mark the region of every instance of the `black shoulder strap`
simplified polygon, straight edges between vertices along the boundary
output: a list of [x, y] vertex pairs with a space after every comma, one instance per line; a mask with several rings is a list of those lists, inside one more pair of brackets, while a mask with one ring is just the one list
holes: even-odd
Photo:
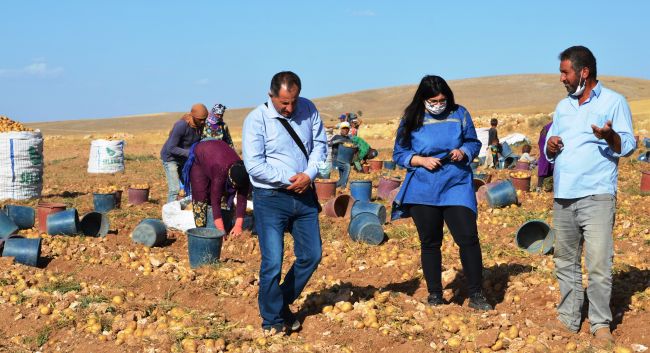
[[286, 119], [278, 118], [275, 119], [279, 120], [284, 127], [288, 132], [305, 156], [307, 160], [309, 160], [309, 156], [306, 149], [304, 145], [295, 131]]

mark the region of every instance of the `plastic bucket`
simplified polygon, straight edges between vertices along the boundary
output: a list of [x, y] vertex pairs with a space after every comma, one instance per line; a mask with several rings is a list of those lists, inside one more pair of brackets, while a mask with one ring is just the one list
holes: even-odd
[[385, 160], [387, 161], [383, 161], [383, 167], [384, 169], [393, 170], [396, 168], [396, 164], [394, 161], [390, 160]]
[[638, 161], [645, 162], [650, 162], [650, 151], [646, 151], [646, 152], [640, 154], [637, 158]]
[[361, 201], [355, 201], [351, 209], [351, 217], [355, 218], [354, 217], [360, 214], [365, 212], [375, 214], [378, 218], [381, 224], [386, 224], [386, 210], [385, 206], [381, 204]]
[[94, 209], [96, 212], [100, 212], [104, 213], [116, 208], [116, 197], [115, 193], [104, 194], [94, 193], [93, 198]]
[[367, 243], [373, 245], [379, 245], [383, 240], [385, 235], [384, 234], [383, 228], [379, 218], [375, 214], [364, 212], [366, 213], [361, 213], [352, 218], [348, 228], [348, 232], [352, 240]]
[[547, 223], [541, 220], [532, 220], [523, 224], [517, 231], [515, 239], [516, 245], [520, 248], [532, 254], [548, 254], [553, 249], [554, 237], [554, 232]]
[[372, 192], [372, 182], [368, 180], [360, 180], [358, 181], [354, 181], [350, 182], [350, 191], [351, 195], [355, 200], [360, 201], [364, 201], [369, 202], [371, 198]]
[[2, 253], [2, 257], [14, 257], [16, 262], [30, 266], [37, 266], [41, 250], [41, 238], [32, 238], [12, 237], [4, 240], [4, 247]]
[[640, 189], [641, 193], [646, 194], [650, 194], [650, 171], [641, 171], [641, 176]]
[[480, 186], [476, 192], [476, 197], [479, 202], [483, 201], [487, 201], [487, 192], [488, 188], [492, 187], [499, 182], [495, 182], [493, 183], [488, 183], [482, 186]]
[[530, 169], [530, 163], [526, 161], [517, 161], [515, 165], [515, 170], [520, 170], [529, 171]]
[[123, 192], [123, 190], [118, 190], [114, 192], [115, 196], [115, 208], [119, 209], [120, 207], [121, 209], [121, 203]]
[[510, 156], [513, 152], [509, 144], [504, 142], [504, 143], [501, 144], [502, 147], [501, 156], [505, 158]]
[[387, 198], [388, 205], [392, 205], [393, 202], [399, 192], [400, 188], [396, 188], [396, 189], [391, 190], [388, 196], [388, 200]]
[[362, 166], [362, 173], [367, 174], [370, 172], [370, 165], [366, 164], [365, 164], [363, 165]]
[[520, 190], [526, 192], [530, 191], [531, 181], [531, 177], [529, 176], [524, 178], [512, 177], [511, 175], [511, 180], [513, 185], [516, 190]]
[[382, 177], [379, 181], [379, 184], [377, 190], [377, 197], [383, 200], [387, 200], [390, 192], [391, 191], [399, 187], [401, 183], [400, 179]]
[[47, 218], [49, 214], [60, 212], [65, 210], [67, 206], [62, 203], [39, 203], [37, 206], [37, 214], [39, 229], [40, 233], [47, 232]]
[[487, 192], [486, 196], [488, 203], [491, 208], [498, 208], [507, 206], [517, 203], [517, 197], [516, 190], [510, 180], [505, 180], [488, 185]]
[[5, 238], [19, 230], [19, 227], [15, 224], [13, 220], [3, 212], [0, 212], [0, 238]]
[[144, 189], [128, 188], [128, 196], [129, 204], [136, 205], [137, 205], [148, 202], [150, 189]]
[[142, 244], [148, 247], [161, 246], [167, 241], [167, 229], [165, 225], [161, 220], [149, 218], [146, 218], [141, 221], [133, 230], [131, 234], [132, 241], [136, 243]]
[[351, 210], [355, 201], [352, 197], [348, 195], [342, 194], [328, 201], [323, 208], [327, 216], [332, 217], [349, 217], [351, 213]]
[[219, 261], [224, 233], [218, 229], [210, 228], [193, 228], [186, 231], [188, 238], [188, 250], [190, 266], [192, 268], [196, 268], [200, 266], [213, 263], [217, 263]]
[[51, 235], [74, 235], [79, 233], [79, 228], [80, 228], [77, 209], [72, 208], [66, 210], [48, 215], [47, 220], [47, 233]]
[[314, 182], [316, 191], [320, 203], [327, 201], [336, 195], [336, 181], [327, 179], [329, 180], [317, 180]]
[[33, 208], [27, 206], [11, 205], [5, 205], [4, 210], [7, 215], [16, 225], [20, 229], [30, 229], [34, 226], [35, 222], [35, 212]]
[[352, 163], [355, 152], [356, 154], [357, 148], [355, 147], [346, 147], [344, 144], [340, 144], [338, 148], [336, 160], [342, 163]]
[[649, 148], [650, 150], [650, 138], [644, 138], [644, 142], [645, 148]]
[[479, 173], [473, 175], [473, 179], [478, 179], [482, 180], [486, 183], [489, 183], [491, 180], [491, 175], [487, 173]]
[[486, 184], [485, 180], [481, 179], [475, 177], [473, 180], [473, 187], [475, 192], [479, 192], [478, 191], [481, 186], [487, 185]]
[[511, 167], [516, 162], [517, 158], [518, 157], [511, 156], [509, 157], [500, 157], [499, 160], [499, 169], [507, 169]]
[[103, 213], [97, 212], [91, 212], [82, 217], [80, 221], [80, 225], [81, 233], [87, 236], [96, 237], [104, 237], [107, 235], [110, 228], [110, 223], [107, 215]]
[[370, 172], [376, 171], [380, 171], [381, 170], [383, 166], [383, 162], [378, 160], [370, 160], [369, 162], [368, 160], [369, 168]]

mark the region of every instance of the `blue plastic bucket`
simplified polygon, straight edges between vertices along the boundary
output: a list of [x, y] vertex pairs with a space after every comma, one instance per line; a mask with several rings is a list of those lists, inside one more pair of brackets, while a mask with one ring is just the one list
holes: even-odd
[[132, 241], [136, 243], [142, 244], [148, 247], [161, 246], [167, 241], [167, 229], [165, 224], [161, 220], [149, 218], [145, 218], [134, 229], [131, 234]]
[[638, 156], [637, 160], [643, 162], [650, 162], [650, 151], [645, 151], [647, 152], [642, 153]]
[[502, 147], [501, 156], [505, 158], [505, 157], [509, 157], [513, 152], [509, 144], [504, 142], [504, 143], [501, 144]]
[[384, 161], [383, 162], [383, 168], [386, 169], [393, 170], [396, 168], [396, 164], [394, 161], [390, 160], [386, 160]]
[[100, 212], [104, 213], [116, 208], [116, 197], [115, 193], [104, 194], [94, 193], [93, 198], [94, 209], [96, 212]]
[[41, 239], [39, 238], [34, 239], [30, 238], [12, 237], [4, 240], [5, 242], [2, 254], [3, 257], [14, 257], [16, 262], [26, 265], [37, 267], [41, 249]]
[[508, 206], [517, 203], [517, 197], [516, 190], [510, 180], [506, 180], [494, 183], [487, 190], [487, 199], [488, 203], [491, 208], [498, 208]]
[[21, 229], [30, 229], [34, 227], [35, 221], [35, 210], [32, 208], [27, 206], [11, 205], [6, 205], [4, 210], [8, 217]]
[[75, 235], [79, 233], [79, 228], [80, 228], [77, 209], [72, 208], [60, 212], [49, 214], [47, 217], [47, 233], [50, 235]]
[[650, 149], [650, 138], [644, 138], [644, 143], [645, 147]]
[[355, 201], [352, 207], [351, 212], [351, 217], [353, 218], [357, 215], [366, 212], [374, 214], [379, 218], [380, 224], [385, 224], [386, 220], [386, 210], [385, 206], [381, 204], [362, 201]]
[[190, 266], [192, 268], [196, 268], [208, 264], [216, 263], [219, 261], [223, 239], [225, 233], [217, 229], [211, 228], [194, 228], [186, 230], [186, 233], [188, 237], [188, 250]]
[[5, 238], [19, 230], [19, 228], [9, 216], [2, 212], [0, 212], [0, 238]]
[[108, 218], [106, 214], [98, 212], [91, 212], [82, 217], [80, 221], [80, 229], [83, 234], [87, 236], [96, 237], [104, 237], [107, 235], [110, 228], [110, 223]]
[[365, 213], [360, 213], [351, 219], [348, 228], [348, 232], [352, 240], [367, 243], [373, 245], [379, 245], [383, 240], [385, 235], [384, 234], [383, 228], [379, 218], [375, 214], [364, 212]]
[[344, 163], [352, 163], [353, 158], [355, 153], [358, 149], [355, 147], [347, 147], [342, 144], [340, 144], [337, 151], [337, 161]]
[[533, 254], [549, 254], [553, 248], [554, 238], [554, 233], [550, 226], [545, 222], [541, 220], [532, 220], [523, 224], [517, 231], [515, 239], [516, 245], [521, 249]]
[[[222, 218], [226, 232], [230, 231], [234, 225], [236, 220], [235, 216], [235, 212], [224, 208], [221, 209]], [[251, 215], [245, 214], [243, 221], [242, 229], [245, 230], [251, 231], [251, 234], [255, 235], [256, 233], [254, 217], [251, 213]], [[208, 207], [206, 226], [208, 228], [216, 229], [213, 217], [212, 208]]]
[[351, 195], [355, 200], [360, 201], [370, 202], [371, 197], [372, 193], [372, 182], [368, 180], [364, 180], [360, 181], [352, 181], [350, 184], [350, 191]]

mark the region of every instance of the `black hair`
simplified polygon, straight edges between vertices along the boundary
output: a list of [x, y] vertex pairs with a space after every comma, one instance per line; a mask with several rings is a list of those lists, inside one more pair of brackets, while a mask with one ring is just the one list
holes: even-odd
[[530, 153], [531, 151], [531, 146], [529, 144], [525, 144], [522, 148], [522, 152], [525, 153]]
[[492, 118], [490, 121], [490, 125], [493, 126], [497, 126], [498, 124], [498, 120], [496, 118]]
[[445, 95], [447, 102], [444, 114], [456, 110], [457, 108], [452, 90], [444, 79], [438, 76], [432, 75], [428, 75], [423, 77], [418, 87], [410, 104], [405, 109], [402, 117], [403, 125], [402, 135], [397, 137], [405, 141], [409, 141], [412, 132], [420, 128], [423, 124], [423, 120], [425, 112], [424, 101], [440, 94]]
[[297, 86], [298, 94], [301, 90], [301, 83], [300, 79], [297, 74], [290, 71], [282, 71], [274, 75], [271, 81], [270, 90], [272, 95], [277, 97], [282, 86], [285, 86], [286, 89], [290, 89]]
[[230, 181], [237, 190], [243, 190], [247, 192], [249, 188], [250, 184], [250, 180], [243, 161], [240, 160], [231, 165], [228, 171], [228, 177]]
[[597, 76], [596, 59], [592, 52], [587, 48], [583, 46], [573, 46], [566, 49], [559, 54], [559, 61], [569, 60], [571, 62], [573, 70], [577, 72], [581, 70], [585, 67], [589, 68], [589, 74], [588, 78], [596, 80]]

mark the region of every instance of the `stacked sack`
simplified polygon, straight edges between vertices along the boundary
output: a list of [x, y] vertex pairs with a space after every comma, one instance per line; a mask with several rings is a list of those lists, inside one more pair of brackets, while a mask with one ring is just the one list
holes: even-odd
[[0, 199], [12, 199], [21, 200], [40, 197], [43, 184], [43, 138], [40, 131], [27, 128], [21, 124], [4, 116], [0, 116]]

